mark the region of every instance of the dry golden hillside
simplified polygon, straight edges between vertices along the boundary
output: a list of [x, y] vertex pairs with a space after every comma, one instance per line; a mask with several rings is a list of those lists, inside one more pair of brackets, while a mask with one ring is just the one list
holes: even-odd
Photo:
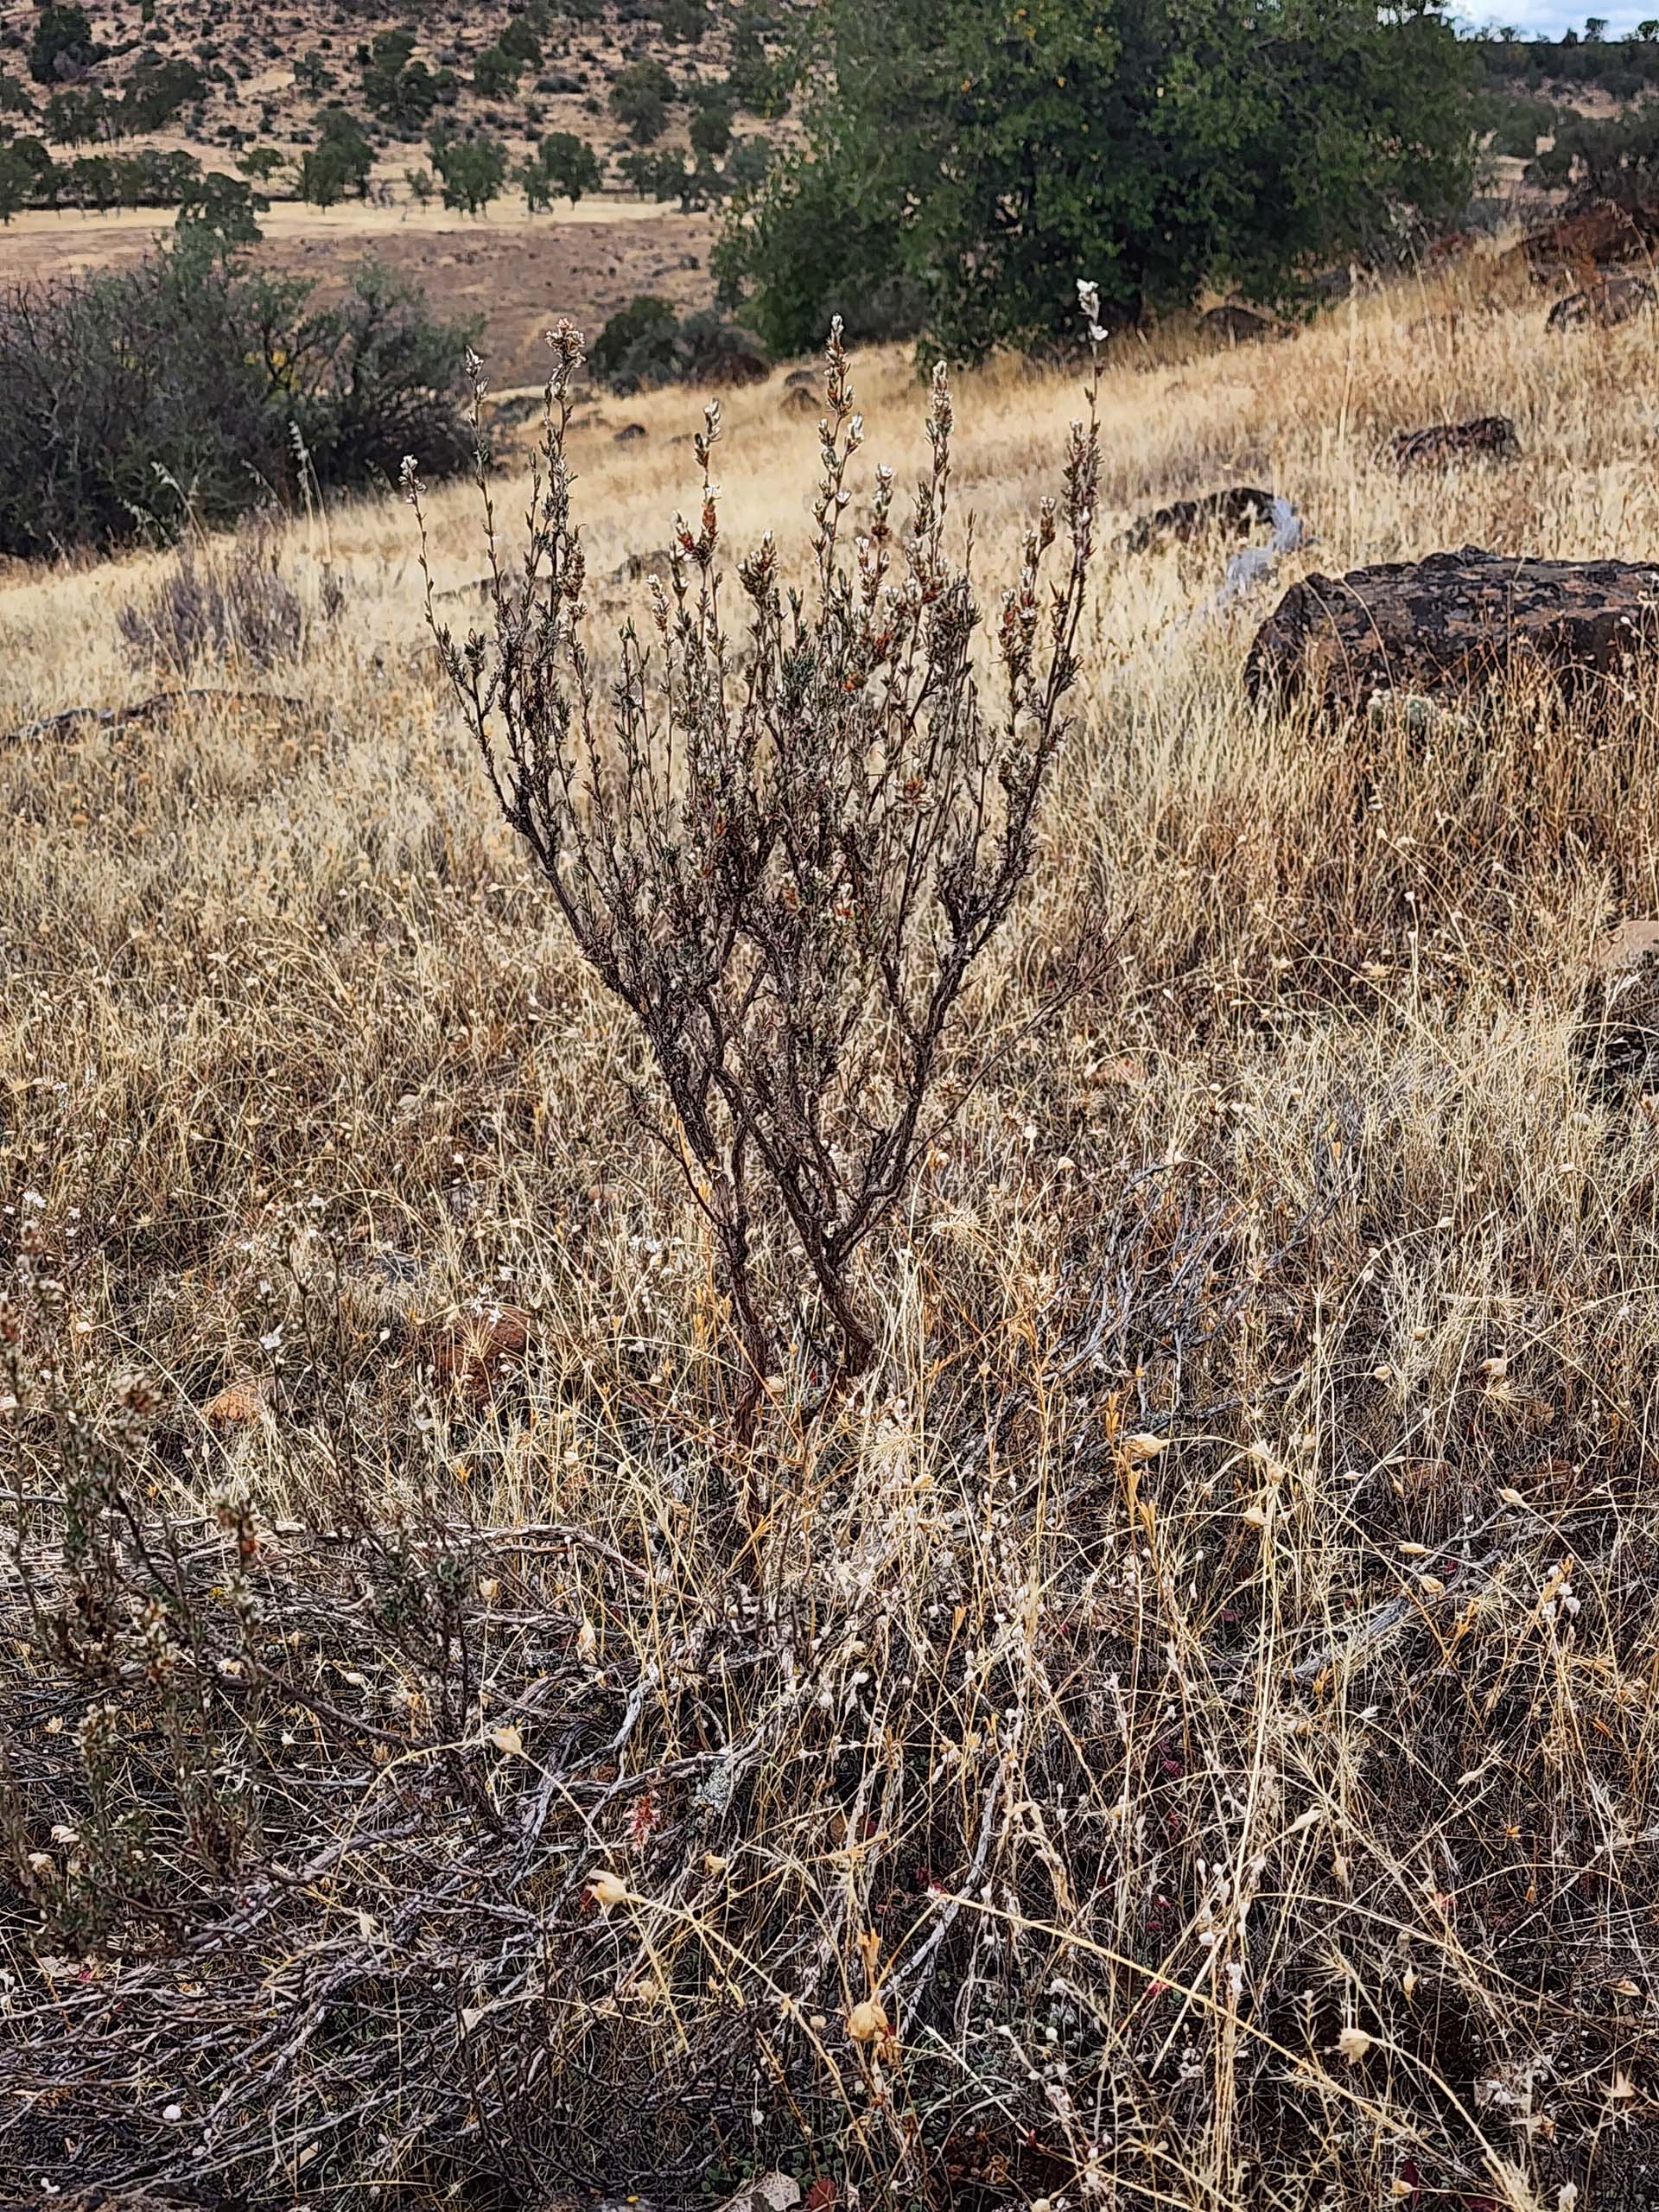
[[[1248, 703], [1240, 670], [1253, 626], [1295, 575], [1467, 543], [1578, 556], [1659, 551], [1649, 331], [1544, 332], [1544, 307], [1480, 262], [1353, 301], [1286, 344], [1111, 363], [1086, 669], [1029, 888], [976, 973], [944, 1071], [953, 1110], [859, 1270], [881, 1334], [870, 1373], [825, 1404], [823, 1314], [804, 1297], [755, 1427], [733, 1422], [741, 1367], [706, 1222], [669, 1150], [645, 1135], [652, 1072], [623, 1009], [581, 962], [490, 793], [424, 630], [415, 517], [390, 500], [316, 513], [243, 550], [234, 652], [180, 656], [227, 548], [8, 576], [0, 588], [0, 1053], [3, 1722], [0, 1749], [0, 2171], [83, 2204], [708, 2202], [781, 2169], [815, 2207], [1637, 2212], [1659, 2171], [1659, 1494], [1652, 985], [1609, 957], [1609, 932], [1659, 912], [1659, 704], [1650, 675], [1575, 721], [1532, 696], [1465, 730], [1314, 726]], [[664, 391], [572, 431], [601, 700], [677, 508], [696, 519], [698, 394]], [[1075, 378], [999, 365], [957, 382], [954, 521], [990, 617], [1080, 405]], [[786, 574], [804, 575], [819, 439], [780, 376], [727, 397], [719, 524], [734, 560], [770, 529]], [[1229, 546], [1115, 547], [1135, 514], [1232, 480], [1290, 494], [1315, 537], [1253, 601], [1210, 613]], [[855, 363], [869, 460], [917, 474], [924, 393], [903, 359]], [[1522, 455], [1400, 476], [1386, 450], [1395, 429], [1497, 411], [1515, 418]], [[465, 630], [483, 566], [477, 495], [461, 486], [427, 504], [439, 614]], [[189, 685], [204, 696], [117, 727], [49, 718]], [[1090, 987], [1036, 1023], [1082, 946]], [[515, 543], [528, 486], [498, 483], [498, 519]]]

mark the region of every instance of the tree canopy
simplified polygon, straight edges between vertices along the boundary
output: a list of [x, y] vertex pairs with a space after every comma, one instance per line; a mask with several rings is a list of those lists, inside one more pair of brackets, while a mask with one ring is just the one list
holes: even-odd
[[1413, 222], [1441, 220], [1467, 195], [1473, 164], [1466, 55], [1436, 0], [823, 0], [796, 58], [805, 137], [739, 205], [721, 248], [728, 290], [748, 289], [752, 318], [774, 347], [796, 352], [816, 343], [831, 311], [867, 329], [878, 297], [909, 296], [931, 338], [958, 357], [1041, 340], [1062, 329], [1081, 273], [1099, 283], [1105, 316], [1119, 323], [1191, 301], [1206, 282], [1238, 286], [1257, 299], [1289, 302], [1317, 266]]

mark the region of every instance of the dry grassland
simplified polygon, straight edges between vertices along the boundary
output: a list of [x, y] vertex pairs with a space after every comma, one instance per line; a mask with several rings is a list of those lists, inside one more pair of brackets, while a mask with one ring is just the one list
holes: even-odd
[[[1459, 741], [1384, 725], [1319, 731], [1250, 709], [1238, 677], [1254, 613], [1193, 619], [1220, 580], [1219, 543], [1100, 560], [1084, 695], [1031, 891], [975, 986], [958, 1064], [1001, 1046], [866, 1266], [886, 1335], [868, 1385], [811, 1421], [812, 1312], [751, 1446], [728, 1433], [729, 1344], [700, 1219], [627, 1107], [640, 1049], [564, 939], [466, 752], [423, 629], [411, 517], [390, 501], [295, 524], [281, 549], [306, 611], [304, 650], [272, 669], [135, 666], [117, 622], [172, 556], [13, 577], [0, 594], [0, 727], [191, 679], [238, 692], [163, 720], [0, 747], [0, 1092], [12, 1380], [0, 1440], [7, 1492], [0, 2196], [202, 2202], [532, 2205], [601, 2186], [678, 2203], [782, 2164], [825, 2206], [1409, 2207], [1635, 2212], [1659, 2173], [1659, 1789], [1655, 1072], [1615, 1054], [1597, 949], [1622, 918], [1659, 915], [1659, 704], [1649, 682], [1574, 728], [1528, 700]], [[1324, 570], [1464, 543], [1588, 556], [1659, 548], [1652, 340], [1645, 327], [1559, 338], [1475, 267], [1354, 303], [1289, 345], [1112, 370], [1103, 418], [1109, 528], [1160, 500], [1242, 480], [1294, 496]], [[1058, 462], [1074, 386], [1005, 367], [959, 382], [957, 454], [987, 603]], [[629, 401], [644, 441], [575, 434], [597, 620], [610, 627], [642, 588], [609, 579], [696, 499], [693, 396]], [[767, 527], [801, 560], [817, 442], [772, 383], [728, 398], [722, 527], [738, 550]], [[1499, 410], [1516, 418], [1524, 458], [1400, 480], [1382, 448], [1394, 429]], [[872, 456], [916, 471], [921, 396], [903, 361], [857, 364]], [[433, 499], [440, 588], [480, 574], [475, 500], [463, 487]], [[1034, 1035], [1027, 1020], [1079, 940], [1115, 949], [1091, 991]]]

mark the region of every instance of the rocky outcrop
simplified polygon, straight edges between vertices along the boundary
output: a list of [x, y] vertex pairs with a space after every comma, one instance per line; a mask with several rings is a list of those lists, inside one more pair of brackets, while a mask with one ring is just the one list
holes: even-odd
[[1646, 279], [1634, 275], [1607, 276], [1580, 291], [1567, 296], [1552, 306], [1546, 326], [1552, 330], [1592, 326], [1605, 328], [1617, 327], [1656, 305], [1655, 286]]
[[1392, 442], [1392, 453], [1397, 467], [1402, 471], [1419, 467], [1434, 466], [1465, 458], [1509, 459], [1517, 457], [1521, 449], [1513, 421], [1503, 416], [1490, 416], [1457, 423], [1432, 424], [1414, 430], [1397, 433]]
[[1234, 486], [1170, 504], [1137, 519], [1116, 541], [1120, 550], [1133, 553], [1145, 550], [1156, 541], [1166, 537], [1184, 543], [1215, 529], [1243, 537], [1273, 517], [1273, 494], [1253, 486]]
[[1339, 579], [1313, 575], [1292, 588], [1256, 634], [1244, 675], [1251, 696], [1309, 700], [1321, 713], [1364, 713], [1374, 696], [1470, 703], [1497, 687], [1548, 677], [1569, 694], [1616, 677], [1659, 646], [1659, 563], [1516, 559], [1471, 547], [1419, 560], [1359, 569]]

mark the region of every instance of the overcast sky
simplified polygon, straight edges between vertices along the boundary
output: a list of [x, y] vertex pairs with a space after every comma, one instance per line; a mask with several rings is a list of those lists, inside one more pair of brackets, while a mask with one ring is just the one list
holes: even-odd
[[1494, 24], [1513, 25], [1526, 34], [1560, 35], [1566, 28], [1581, 29], [1586, 15], [1599, 14], [1606, 19], [1610, 35], [1618, 36], [1643, 21], [1659, 16], [1659, 0], [1632, 0], [1632, 4], [1621, 4], [1621, 0], [1606, 0], [1606, 4], [1562, 6], [1558, 0], [1510, 0], [1510, 4], [1462, 8], [1460, 11], [1469, 23], [1484, 28]]

